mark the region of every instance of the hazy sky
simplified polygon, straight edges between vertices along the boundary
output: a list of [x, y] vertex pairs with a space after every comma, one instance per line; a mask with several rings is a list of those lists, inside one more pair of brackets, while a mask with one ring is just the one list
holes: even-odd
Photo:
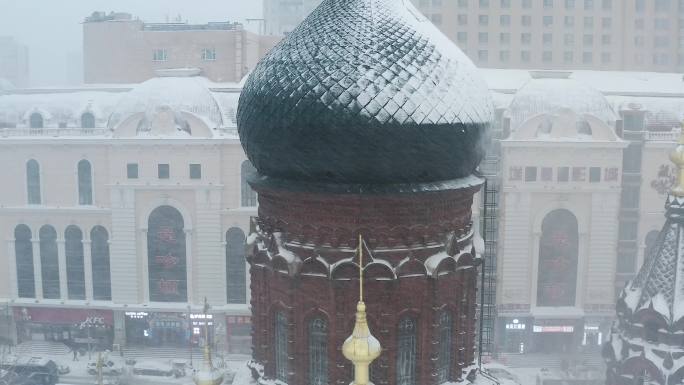
[[154, 22], [162, 22], [180, 15], [191, 23], [205, 23], [209, 21], [236, 21], [245, 23], [248, 28], [256, 31], [259, 26], [246, 24], [245, 18], [262, 18], [262, 0], [0, 0], [0, 35], [12, 36], [29, 47], [31, 85], [36, 86], [65, 84], [67, 80], [67, 63], [69, 55], [82, 52], [82, 30], [81, 21], [94, 11], [119, 11], [128, 12], [145, 21]]

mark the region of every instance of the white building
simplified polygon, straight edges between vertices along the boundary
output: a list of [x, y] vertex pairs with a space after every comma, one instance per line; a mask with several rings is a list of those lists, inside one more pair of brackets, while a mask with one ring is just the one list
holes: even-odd
[[237, 136], [235, 116], [240, 84], [214, 84], [203, 78], [191, 76], [192, 71], [171, 71], [172, 77], [158, 77], [137, 85], [97, 86], [79, 89], [20, 90], [0, 96], [0, 180], [7, 182], [0, 195], [0, 232], [7, 245], [0, 250], [0, 298], [7, 299], [15, 320], [18, 340], [40, 339], [81, 341], [84, 321], [96, 321], [100, 343], [187, 346], [190, 332], [197, 343], [202, 322], [201, 309], [205, 296], [212, 305], [212, 329], [225, 351], [244, 351], [249, 348], [249, 286], [244, 257], [244, 241], [256, 204], [256, 196], [241, 177], [248, 166]]
[[644, 254], [657, 232], [663, 210], [662, 199], [674, 180], [674, 171], [668, 160], [668, 152], [679, 135], [684, 101], [684, 85], [680, 76], [675, 74], [577, 71], [573, 73], [552, 71], [484, 70], [500, 112], [500, 183], [496, 297], [498, 321], [497, 330], [498, 350], [506, 352], [574, 350], [581, 346], [598, 348], [607, 336], [614, 316], [616, 295], [642, 264]]
[[[65, 89], [0, 89], [0, 181], [0, 234], [7, 245], [0, 249], [0, 321], [7, 315], [13, 324], [0, 330], [0, 337], [83, 341], [83, 321], [97, 322], [103, 343], [187, 346], [187, 336], [204, 322], [199, 313], [205, 296], [211, 302], [213, 331], [226, 351], [245, 351], [249, 346], [250, 323], [249, 286], [243, 254], [243, 244], [257, 200], [241, 175], [248, 165], [237, 137], [235, 115], [241, 84], [215, 83], [193, 75], [193, 70], [168, 70], [159, 77], [134, 85], [98, 85]], [[501, 182], [496, 238], [485, 239], [496, 250], [496, 338], [499, 351], [540, 350], [547, 346], [599, 345], [607, 334], [617, 292], [637, 270], [662, 221], [664, 195], [674, 181], [674, 169], [667, 158], [684, 116], [684, 84], [679, 74], [577, 71], [569, 75], [550, 71], [533, 77], [527, 70], [481, 70], [489, 84], [500, 116], [494, 131], [502, 137], [498, 177]], [[549, 246], [545, 222], [571, 223], [562, 240], [571, 244], [572, 258], [562, 259]], [[568, 274], [547, 274], [550, 265], [567, 268]]]

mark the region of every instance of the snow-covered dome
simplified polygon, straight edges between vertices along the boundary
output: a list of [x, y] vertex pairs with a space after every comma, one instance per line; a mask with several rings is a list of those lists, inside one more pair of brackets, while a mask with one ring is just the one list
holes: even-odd
[[137, 86], [125, 96], [121, 98], [111, 115], [107, 124], [108, 128], [114, 130], [122, 123], [134, 115], [139, 115], [151, 122], [159, 110], [171, 110], [178, 116], [185, 114], [190, 114], [199, 118], [211, 129], [222, 126], [223, 122], [220, 108], [218, 103], [208, 88], [206, 79], [194, 76], [188, 77], [157, 77], [146, 81]]
[[607, 99], [601, 92], [586, 84], [570, 78], [571, 72], [551, 71], [531, 71], [532, 79], [525, 84], [516, 94], [509, 107], [508, 114], [511, 123], [510, 127], [511, 131], [515, 131], [528, 120], [543, 114], [556, 115], [563, 110], [569, 110], [580, 117], [589, 116], [596, 118], [611, 126], [617, 120], [617, 116]]
[[471, 61], [407, 0], [325, 0], [306, 19], [262, 60], [249, 77], [240, 98], [237, 116], [240, 139], [247, 155], [262, 176], [292, 180], [341, 183], [421, 183], [466, 177], [473, 172], [483, 157], [486, 133], [493, 118], [493, 106], [486, 84]]

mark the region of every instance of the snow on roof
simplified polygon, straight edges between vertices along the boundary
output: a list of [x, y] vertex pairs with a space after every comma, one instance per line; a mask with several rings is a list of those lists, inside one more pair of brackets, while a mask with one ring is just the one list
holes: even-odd
[[600, 91], [580, 81], [570, 78], [537, 78], [528, 80], [518, 91], [510, 104], [508, 112], [511, 120], [511, 131], [515, 131], [529, 119], [540, 114], [556, 114], [564, 110], [569, 110], [578, 115], [589, 115], [597, 118], [606, 123], [610, 124], [618, 118], [611, 105]]
[[107, 126], [112, 129], [129, 117], [138, 113], [144, 113], [151, 116], [159, 107], [169, 107], [174, 110], [192, 113], [211, 122], [211, 128], [223, 126], [223, 119], [219, 105], [208, 87], [208, 83], [201, 77], [159, 77], [150, 79], [142, 83], [123, 96], [110, 116]]
[[[634, 72], [626, 71], [604, 71], [576, 70], [571, 73], [570, 78], [589, 85], [605, 94], [612, 95], [650, 96], [654, 97], [659, 96], [684, 97], [684, 80], [681, 73]], [[530, 71], [519, 69], [491, 69], [483, 68], [479, 70], [491, 89], [499, 92], [519, 90], [527, 82], [532, 79]]]

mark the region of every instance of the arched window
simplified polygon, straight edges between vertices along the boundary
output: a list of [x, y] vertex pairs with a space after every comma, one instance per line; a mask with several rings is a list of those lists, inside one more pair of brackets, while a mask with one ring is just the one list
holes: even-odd
[[31, 114], [29, 118], [29, 122], [30, 128], [34, 128], [35, 129], [44, 127], [44, 120], [43, 116], [39, 113], [35, 112]]
[[588, 135], [592, 135], [592, 131], [591, 127], [587, 121], [585, 120], [578, 120], [576, 123], [577, 134]]
[[438, 323], [439, 325], [439, 353], [437, 365], [437, 372], [438, 382], [442, 383], [443, 382], [449, 381], [451, 375], [450, 371], [452, 359], [452, 320], [451, 313], [444, 309], [439, 315]]
[[257, 197], [256, 193], [247, 182], [247, 176], [251, 173], [257, 172], [252, 163], [248, 160], [244, 160], [241, 166], [241, 205], [244, 207], [252, 207], [257, 206]]
[[40, 171], [40, 167], [37, 161], [32, 159], [27, 162], [26, 166], [27, 186], [27, 190], [28, 204], [41, 204], [41, 194]]
[[67, 280], [68, 298], [71, 299], [81, 300], [85, 299], [85, 275], [84, 260], [83, 237], [82, 231], [76, 226], [70, 224], [65, 231], [65, 246], [66, 262]]
[[187, 302], [187, 280], [186, 249], [183, 217], [178, 210], [170, 206], [160, 206], [150, 213], [148, 224], [148, 260], [150, 301], [165, 302]]
[[108, 232], [103, 226], [95, 226], [91, 231], [90, 237], [91, 241], [92, 270], [93, 282], [93, 296], [95, 300], [111, 300], [111, 286], [110, 263]]
[[416, 385], [417, 381], [416, 370], [417, 344], [417, 329], [416, 320], [410, 317], [406, 317], [400, 320], [398, 327], [397, 363], [396, 369], [397, 385]]
[[85, 160], [81, 160], [78, 164], [78, 182], [79, 204], [82, 205], [92, 205], [92, 174], [91, 165], [89, 161]]
[[81, 115], [81, 127], [84, 128], [95, 128], [95, 117], [92, 113], [88, 112], [86, 112]]
[[246, 301], [246, 278], [245, 243], [245, 237], [244, 233], [241, 229], [233, 227], [226, 232], [226, 266], [227, 288], [227, 302], [230, 304], [244, 304]]
[[28, 226], [22, 224], [16, 227], [14, 232], [15, 240], [15, 252], [17, 275], [18, 297], [23, 298], [35, 298], [34, 266], [33, 261], [32, 236], [31, 231]]
[[542, 234], [540, 239], [538, 273], [537, 306], [575, 306], [578, 256], [578, 223], [576, 218], [570, 211], [562, 209], [549, 212], [542, 222]]
[[44, 225], [39, 231], [41, 266], [41, 274], [43, 290], [43, 297], [46, 299], [60, 299], [60, 286], [59, 267], [57, 243], [57, 234], [54, 228], [49, 225]]
[[274, 321], [275, 325], [275, 369], [276, 379], [286, 382], [288, 381], [288, 347], [287, 349], [288, 341], [288, 323], [286, 315], [282, 312], [276, 312]]
[[325, 319], [319, 318], [314, 318], [309, 323], [309, 385], [328, 385], [328, 378], [327, 329], [327, 323]]

